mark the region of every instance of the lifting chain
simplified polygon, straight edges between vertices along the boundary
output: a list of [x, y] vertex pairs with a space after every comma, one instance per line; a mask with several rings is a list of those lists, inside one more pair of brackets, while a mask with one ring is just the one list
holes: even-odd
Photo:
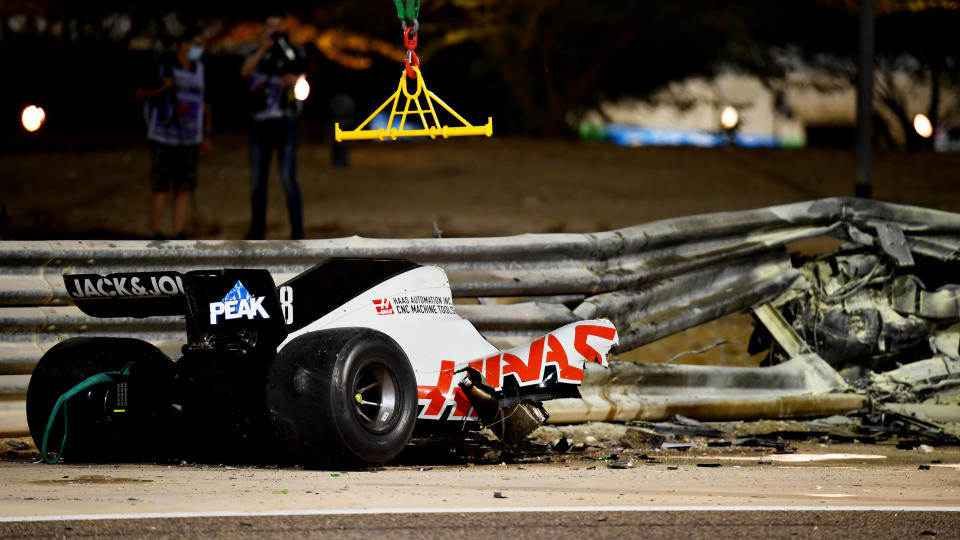
[[404, 44], [407, 50], [405, 62], [405, 66], [407, 77], [412, 78], [417, 78], [417, 72], [413, 67], [420, 68], [420, 61], [415, 51], [417, 44], [417, 39], [419, 27], [418, 17], [420, 8], [420, 0], [394, 0], [403, 31], [403, 38]]

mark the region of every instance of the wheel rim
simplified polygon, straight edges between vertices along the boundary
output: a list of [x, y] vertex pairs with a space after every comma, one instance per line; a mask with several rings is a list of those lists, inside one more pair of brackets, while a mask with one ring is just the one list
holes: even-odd
[[364, 367], [357, 378], [353, 394], [354, 409], [357, 417], [368, 430], [375, 432], [381, 432], [386, 431], [393, 427], [399, 396], [399, 384], [394, 374], [384, 365], [380, 363], [371, 363]]

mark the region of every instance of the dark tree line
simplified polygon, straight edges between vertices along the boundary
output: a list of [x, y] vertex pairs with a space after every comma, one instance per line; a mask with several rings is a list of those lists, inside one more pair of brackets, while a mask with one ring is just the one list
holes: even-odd
[[[423, 0], [419, 54], [433, 85], [454, 90], [468, 113], [494, 113], [507, 130], [546, 135], [564, 134], [583, 114], [605, 101], [624, 96], [645, 97], [672, 81], [732, 69], [755, 74], [772, 87], [782, 85], [787, 68], [783, 56], [847, 77], [855, 77], [858, 3], [851, 0], [743, 0], [739, 1], [673, 0], [669, 2], [602, 0], [587, 2], [568, 0]], [[951, 0], [916, 2], [887, 0], [878, 2], [876, 105], [913, 137], [905, 101], [906, 89], [894, 81], [893, 72], [907, 73], [930, 89], [927, 111], [932, 123], [954, 125], [960, 118], [940, 117], [945, 92], [956, 92], [960, 78], [960, 40], [956, 39], [960, 12]], [[69, 28], [57, 38], [65, 48], [73, 35], [123, 52], [136, 36], [159, 36], [171, 12], [185, 23], [199, 22], [224, 34], [237, 25], [261, 19], [264, 6], [218, 0], [195, 2], [169, 0], [149, 3], [114, 0], [83, 3], [51, 0], [0, 4], [3, 28], [11, 16], [26, 12], [65, 23]], [[400, 29], [392, 3], [386, 0], [330, 0], [323, 2], [292, 0], [282, 6], [296, 19], [319, 28], [335, 27], [400, 45]], [[26, 39], [7, 30], [0, 37], [0, 53], [10, 52]], [[113, 27], [123, 14], [123, 33]], [[350, 72], [337, 82], [350, 86]], [[328, 70], [321, 57], [318, 69]]]

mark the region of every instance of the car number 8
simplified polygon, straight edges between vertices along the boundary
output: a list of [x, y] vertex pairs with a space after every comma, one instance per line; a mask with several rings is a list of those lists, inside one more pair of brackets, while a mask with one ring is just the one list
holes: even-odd
[[294, 319], [293, 308], [293, 292], [292, 287], [288, 286], [279, 287], [279, 297], [282, 311], [286, 324], [292, 324]]

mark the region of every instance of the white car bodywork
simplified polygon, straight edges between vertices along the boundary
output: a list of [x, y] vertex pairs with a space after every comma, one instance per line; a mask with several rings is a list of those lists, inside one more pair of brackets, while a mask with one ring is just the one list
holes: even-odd
[[477, 417], [466, 397], [457, 385], [465, 375], [461, 370], [469, 366], [477, 369], [494, 389], [500, 390], [509, 377], [520, 387], [541, 384], [548, 365], [556, 366], [557, 382], [578, 384], [582, 381], [585, 362], [596, 362], [606, 367], [606, 354], [617, 341], [616, 328], [606, 319], [579, 321], [566, 325], [528, 344], [501, 352], [480, 335], [470, 322], [460, 317], [455, 310], [448, 278], [441, 268], [434, 266], [420, 266], [388, 279], [364, 292], [315, 321], [292, 333], [279, 345], [278, 351], [298, 336], [318, 330], [349, 327], [366, 327], [382, 332], [395, 340], [410, 360], [417, 380], [421, 419], [473, 420]]

